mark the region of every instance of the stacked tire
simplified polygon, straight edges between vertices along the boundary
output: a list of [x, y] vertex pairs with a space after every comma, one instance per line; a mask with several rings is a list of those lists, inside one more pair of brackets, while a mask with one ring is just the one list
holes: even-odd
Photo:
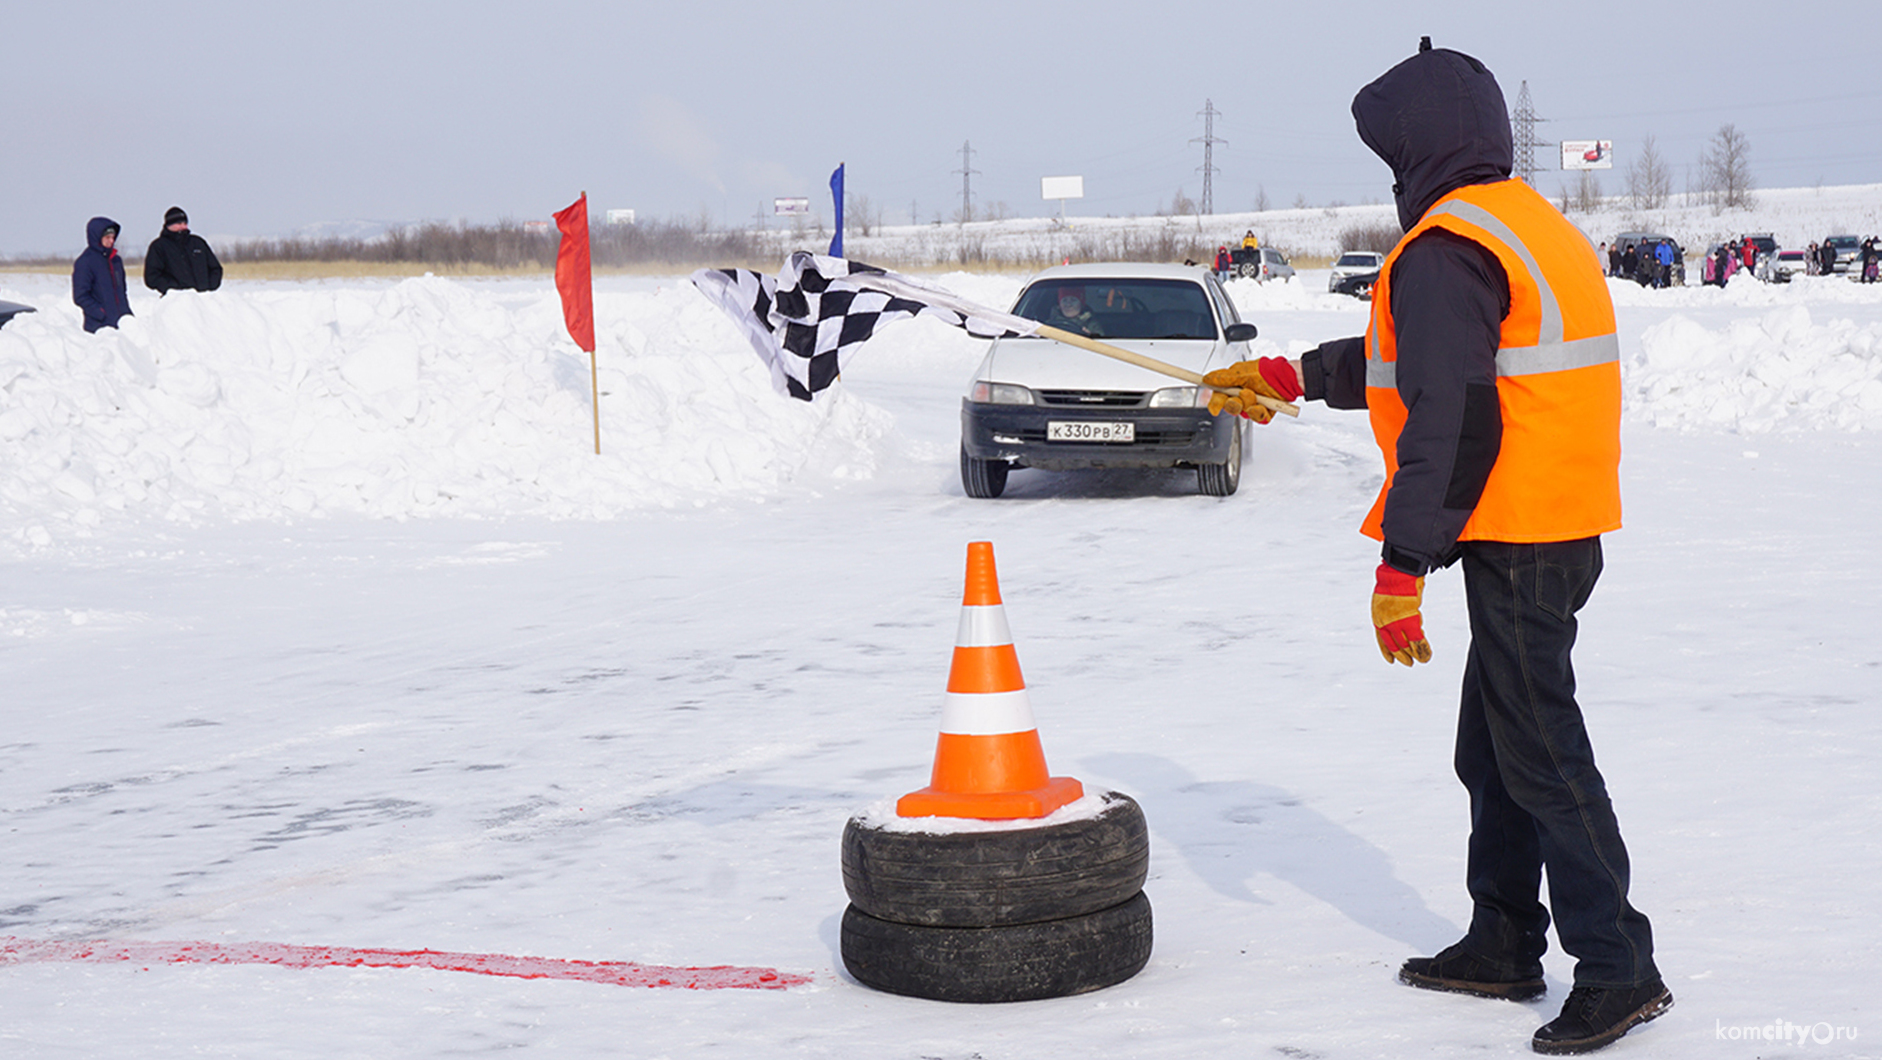
[[937, 1000], [980, 1003], [1030, 1000], [1079, 994], [1124, 982], [1146, 966], [1152, 947], [1152, 912], [1142, 888], [1148, 869], [1148, 832], [1140, 806], [1126, 794], [1106, 792], [1097, 815], [1046, 826], [1017, 821], [1008, 829], [938, 833], [892, 830], [854, 818], [846, 826], [842, 842], [842, 872], [850, 903], [841, 920], [841, 954], [846, 968], [859, 982], [882, 991]]

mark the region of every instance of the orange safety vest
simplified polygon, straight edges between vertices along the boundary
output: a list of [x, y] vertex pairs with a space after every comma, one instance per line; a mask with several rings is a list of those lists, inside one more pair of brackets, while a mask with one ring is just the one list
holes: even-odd
[[1366, 343], [1368, 414], [1386, 465], [1386, 480], [1361, 532], [1383, 541], [1383, 511], [1398, 467], [1397, 444], [1408, 413], [1396, 389], [1396, 336], [1391, 311], [1390, 274], [1399, 255], [1412, 238], [1439, 227], [1475, 242], [1497, 255], [1510, 284], [1510, 310], [1502, 324], [1496, 366], [1502, 433], [1499, 453], [1480, 500], [1459, 539], [1528, 543], [1574, 540], [1617, 529], [1622, 525], [1619, 482], [1621, 387], [1618, 338], [1612, 302], [1592, 244], [1550, 203], [1519, 179], [1463, 187], [1438, 200], [1387, 256], [1376, 283]]

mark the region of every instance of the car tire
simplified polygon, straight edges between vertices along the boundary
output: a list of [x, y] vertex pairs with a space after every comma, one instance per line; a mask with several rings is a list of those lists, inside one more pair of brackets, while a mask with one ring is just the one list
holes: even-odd
[[1152, 909], [1141, 890], [1121, 904], [1084, 915], [1043, 922], [979, 928], [931, 927], [896, 923], [869, 916], [852, 905], [842, 914], [839, 949], [846, 969], [860, 983], [885, 992], [949, 1002], [996, 1003], [1069, 996], [1108, 987], [1129, 979], [1147, 964], [1153, 944]]
[[1147, 825], [1140, 806], [1126, 794], [1106, 792], [1104, 807], [1097, 815], [1048, 826], [947, 833], [891, 831], [853, 819], [846, 824], [841, 843], [841, 871], [851, 904], [864, 914], [888, 922], [927, 927], [984, 928], [1067, 919], [1119, 905], [1142, 889], [1150, 860]]
[[960, 452], [960, 465], [963, 488], [969, 497], [985, 499], [998, 498], [1004, 491], [1010, 466], [1004, 461], [976, 459], [970, 456], [963, 446]]
[[1244, 427], [1237, 421], [1232, 424], [1233, 431], [1228, 458], [1221, 464], [1197, 464], [1198, 487], [1203, 496], [1226, 497], [1234, 494], [1238, 488], [1242, 457]]

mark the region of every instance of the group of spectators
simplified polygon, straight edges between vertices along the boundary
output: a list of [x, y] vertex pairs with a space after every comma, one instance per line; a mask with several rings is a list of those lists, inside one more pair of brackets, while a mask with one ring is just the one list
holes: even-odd
[[[1226, 281], [1234, 275], [1236, 264], [1233, 253], [1227, 244], [1218, 245], [1213, 264], [1218, 279]], [[1243, 253], [1255, 251], [1259, 246], [1259, 239], [1250, 228], [1246, 232], [1239, 245]]]
[[1703, 283], [1724, 287], [1732, 276], [1742, 269], [1755, 273], [1759, 254], [1759, 246], [1748, 240], [1733, 240], [1716, 246], [1708, 255], [1704, 268]]
[[[1879, 263], [1882, 263], [1882, 240], [1875, 236], [1871, 236], [1861, 242], [1857, 258], [1858, 281], [1864, 283], [1877, 283]], [[1821, 249], [1813, 251], [1813, 260], [1828, 263], [1820, 265], [1821, 271], [1826, 274], [1833, 269], [1836, 257], [1836, 250], [1826, 243]]]
[[[121, 227], [109, 217], [92, 217], [87, 226], [87, 249], [74, 262], [72, 278], [73, 300], [82, 310], [86, 332], [117, 326], [122, 317], [131, 315], [125, 266], [115, 246]], [[166, 211], [162, 232], [149, 244], [144, 261], [144, 285], [162, 294], [181, 289], [211, 291], [219, 288], [224, 270], [206, 241], [190, 231], [187, 213], [175, 205]]]
[[1602, 244], [1601, 251], [1607, 262], [1607, 276], [1631, 278], [1641, 285], [1657, 288], [1670, 287], [1673, 281], [1673, 268], [1679, 257], [1671, 239], [1614, 245]]

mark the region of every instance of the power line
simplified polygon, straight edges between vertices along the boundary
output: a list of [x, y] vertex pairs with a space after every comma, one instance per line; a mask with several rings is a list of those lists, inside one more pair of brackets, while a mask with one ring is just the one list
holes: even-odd
[[962, 150], [963, 165], [960, 170], [954, 171], [963, 176], [961, 219], [963, 223], [972, 220], [971, 193], [971, 176], [980, 172], [971, 168], [970, 160], [972, 152], [970, 142], [964, 140]]
[[1191, 143], [1201, 142], [1204, 146], [1204, 163], [1201, 169], [1203, 176], [1201, 198], [1199, 209], [1202, 215], [1213, 215], [1212, 174], [1217, 171], [1212, 162], [1213, 146], [1218, 143], [1226, 144], [1228, 141], [1217, 138], [1213, 135], [1213, 119], [1219, 112], [1214, 110], [1212, 100], [1206, 99], [1204, 111], [1198, 113], [1205, 118], [1205, 135], [1201, 138], [1192, 138]]
[[1535, 129], [1536, 123], [1548, 120], [1537, 117], [1525, 79], [1521, 83], [1516, 107], [1510, 118], [1514, 155], [1514, 165], [1515, 175], [1531, 186], [1535, 185], [1534, 177], [1537, 168], [1534, 159], [1534, 148], [1545, 144], [1537, 139]]

